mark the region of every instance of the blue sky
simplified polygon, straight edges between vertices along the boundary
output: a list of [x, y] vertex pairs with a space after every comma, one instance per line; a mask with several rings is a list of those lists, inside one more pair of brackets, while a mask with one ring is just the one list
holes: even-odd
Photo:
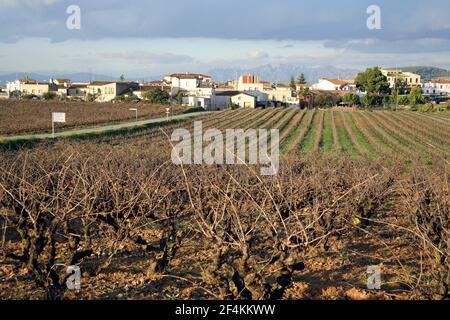
[[[394, 1], [378, 0], [317, 0], [313, 1], [297, 0], [231, 0], [223, 1], [201, 0], [119, 0], [100, 1], [80, 0], [0, 0], [0, 72], [30, 72], [49, 71], [88, 72], [142, 76], [156, 75], [168, 72], [206, 71], [213, 68], [228, 67], [252, 68], [259, 65], [286, 63], [308, 66], [332, 65], [345, 68], [361, 68], [374, 65], [388, 66], [403, 65], [431, 65], [450, 68], [450, 0], [398, 0]], [[81, 8], [81, 30], [66, 29], [67, 7], [74, 4]], [[381, 9], [381, 30], [368, 30], [366, 23], [369, 16], [366, 11], [369, 5], [378, 5]]]

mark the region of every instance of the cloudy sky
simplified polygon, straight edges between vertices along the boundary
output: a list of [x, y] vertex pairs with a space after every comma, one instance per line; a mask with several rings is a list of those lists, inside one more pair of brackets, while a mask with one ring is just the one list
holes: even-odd
[[[50, 71], [73, 72], [91, 72], [115, 75], [124, 73], [142, 77], [170, 72], [206, 71], [213, 68], [232, 67], [252, 68], [259, 65], [287, 63], [305, 66], [332, 66], [359, 69], [374, 65], [386, 66], [429, 65], [450, 68], [450, 0], [339, 0], [228, 0], [224, 1], [208, 0], [77, 0], [0, 0], [0, 72], [35, 72]], [[381, 8], [381, 30], [370, 30], [367, 26], [367, 9], [372, 4]], [[81, 11], [81, 30], [71, 30], [67, 28], [67, 7], [77, 5]]]

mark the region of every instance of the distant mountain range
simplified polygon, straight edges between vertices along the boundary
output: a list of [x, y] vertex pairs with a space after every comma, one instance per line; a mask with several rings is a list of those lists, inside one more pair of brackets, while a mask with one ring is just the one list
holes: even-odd
[[234, 80], [238, 76], [245, 74], [257, 74], [261, 80], [278, 83], [283, 83], [288, 82], [293, 75], [297, 79], [300, 74], [304, 73], [308, 83], [316, 83], [319, 79], [324, 77], [346, 79], [352, 79], [362, 70], [337, 68], [332, 66], [310, 67], [306, 67], [287, 64], [281, 64], [279, 65], [265, 65], [250, 69], [232, 68], [222, 68], [209, 70], [208, 73], [213, 77], [214, 81], [221, 82], [229, 80]]
[[[238, 76], [245, 74], [257, 74], [261, 80], [278, 83], [288, 82], [293, 75], [296, 79], [302, 73], [304, 73], [307, 81], [311, 83], [317, 82], [319, 78], [327, 77], [345, 79], [353, 79], [359, 71], [355, 69], [340, 69], [332, 66], [316, 67], [303, 67], [285, 64], [278, 65], [265, 65], [250, 69], [236, 68], [227, 68], [213, 69], [205, 72], [212, 76], [213, 80], [217, 82], [224, 82], [229, 80], [233, 80]], [[47, 81], [51, 78], [68, 78], [75, 82], [88, 82], [92, 80], [115, 80], [118, 78], [112, 76], [86, 73], [66, 73], [68, 74], [46, 72], [46, 74], [36, 73], [10, 73], [6, 74], [0, 72], [0, 85], [5, 85], [7, 81], [12, 81], [23, 78], [27, 76], [37, 81]], [[145, 78], [152, 80], [162, 79], [163, 75], [151, 75]], [[140, 80], [141, 76], [135, 79], [131, 76], [127, 76], [128, 79], [136, 80]]]
[[4, 86], [7, 83], [5, 82], [14, 81], [18, 79], [21, 79], [27, 76], [37, 81], [47, 81], [51, 78], [65, 78], [70, 79], [74, 82], [89, 82], [92, 80], [114, 80], [117, 78], [109, 76], [97, 74], [85, 73], [66, 73], [68, 74], [54, 72], [56, 73], [43, 74], [35, 73], [25, 73], [21, 72], [15, 73], [0, 73], [0, 85]]
[[[212, 69], [205, 72], [212, 76], [214, 81], [219, 82], [223, 82], [236, 79], [236, 77], [245, 74], [257, 74], [261, 80], [277, 83], [287, 83], [293, 75], [297, 79], [300, 74], [304, 73], [308, 83], [316, 83], [321, 78], [352, 79], [363, 70], [338, 68], [331, 66], [307, 67], [288, 64], [281, 64], [279, 65], [263, 65], [258, 67], [245, 69], [246, 68], [222, 68]], [[68, 78], [75, 82], [88, 82], [92, 80], [117, 80], [117, 77], [107, 75], [86, 73], [63, 73], [59, 72], [33, 73], [4, 73], [0, 72], [0, 85], [4, 86], [7, 81], [12, 81], [23, 78], [26, 76], [38, 81], [47, 81], [51, 78]], [[427, 81], [436, 78], [450, 78], [450, 71], [445, 69], [426, 66], [411, 66], [409, 67], [398, 68], [406, 72], [412, 72], [421, 75], [423, 81]], [[145, 77], [152, 80], [162, 79], [162, 75]], [[133, 78], [131, 75], [126, 78], [137, 81], [142, 79], [141, 77]]]

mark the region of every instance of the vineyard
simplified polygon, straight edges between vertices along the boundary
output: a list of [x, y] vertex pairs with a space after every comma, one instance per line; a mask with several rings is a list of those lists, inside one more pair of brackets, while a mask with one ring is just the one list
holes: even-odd
[[[204, 131], [213, 128], [224, 132], [228, 129], [278, 129], [280, 133], [280, 147], [282, 154], [291, 156], [295, 154], [298, 156], [315, 155], [343, 157], [349, 157], [353, 159], [404, 159], [408, 161], [420, 159], [427, 164], [438, 159], [450, 164], [450, 118], [447, 114], [437, 115], [385, 112], [357, 112], [347, 111], [343, 112], [327, 110], [269, 109], [267, 110], [236, 110], [200, 117], [195, 121], [202, 121]], [[189, 121], [144, 131], [125, 136], [100, 138], [96, 142], [120, 145], [125, 143], [141, 147], [148, 146], [157, 146], [160, 154], [165, 152], [170, 153], [171, 149], [168, 137], [176, 128], [185, 128], [192, 132], [193, 126]]]
[[[165, 110], [167, 106], [158, 105], [154, 105], [146, 103], [110, 103], [66, 102], [62, 103], [57, 101], [21, 101], [5, 100], [0, 102], [0, 136], [21, 134], [26, 133], [40, 133], [51, 132], [52, 125], [51, 122], [52, 112], [62, 112], [66, 113], [67, 123], [61, 124], [57, 124], [57, 128], [74, 128], [92, 125], [109, 124], [121, 122], [135, 119], [135, 112], [128, 110], [131, 108], [138, 108], [138, 119], [148, 119], [165, 117]], [[171, 110], [175, 113], [181, 112], [187, 108], [177, 106], [173, 106]]]
[[[176, 166], [170, 160], [172, 148], [170, 137], [174, 129], [183, 128], [193, 132], [193, 121], [174, 123], [121, 135], [109, 135], [83, 140], [59, 140], [39, 143], [27, 149], [3, 149], [0, 154], [0, 299], [198, 299], [260, 300], [281, 299], [448, 299], [450, 287], [450, 193], [449, 188], [450, 118], [448, 114], [431, 114], [283, 109], [262, 110], [236, 110], [202, 115], [195, 120], [203, 122], [203, 129], [279, 129], [282, 158], [279, 174], [274, 176], [259, 176], [258, 166], [196, 165]], [[382, 269], [382, 290], [367, 289], [367, 267], [375, 265]], [[79, 266], [82, 273], [80, 290], [67, 290], [67, 266]]]

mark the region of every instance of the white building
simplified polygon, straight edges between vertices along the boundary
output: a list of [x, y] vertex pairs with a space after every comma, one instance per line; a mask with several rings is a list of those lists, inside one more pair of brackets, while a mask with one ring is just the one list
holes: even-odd
[[322, 78], [324, 79], [319, 79], [318, 83], [313, 85], [312, 88], [313, 90], [332, 91], [352, 91], [357, 90], [356, 85], [354, 80], [342, 80], [336, 79]]
[[239, 91], [263, 91], [264, 87], [264, 83], [260, 81], [259, 77], [255, 75], [242, 75], [238, 80], [236, 89]]
[[212, 105], [213, 98], [212, 96], [208, 97], [192, 96], [185, 96], [187, 97], [183, 97], [183, 105], [186, 105], [192, 107], [200, 107], [205, 109], [206, 110], [211, 110], [213, 103]]
[[423, 92], [425, 95], [434, 96], [441, 96], [443, 97], [450, 96], [450, 80], [446, 79], [436, 79], [428, 82], [424, 84], [423, 88]]
[[294, 94], [294, 90], [293, 89], [287, 86], [279, 85], [278, 86], [267, 88], [265, 88], [263, 92], [268, 95], [268, 100], [271, 101], [284, 103], [288, 103], [288, 101], [292, 98]]
[[409, 72], [403, 72], [402, 70], [398, 69], [381, 69], [382, 74], [386, 77], [389, 83], [391, 88], [393, 88], [396, 86], [397, 80], [401, 79], [405, 81], [405, 84], [409, 87], [417, 86], [421, 86], [421, 77], [420, 75]]
[[254, 96], [256, 99], [257, 106], [266, 106], [269, 100], [269, 98], [267, 94], [263, 92], [257, 91], [245, 91], [244, 93]]
[[241, 108], [255, 108], [257, 105], [257, 97], [250, 94], [246, 92], [234, 91], [224, 91], [222, 92], [217, 92], [214, 98], [214, 104], [212, 108], [215, 110], [223, 110], [232, 106], [230, 104], [238, 105]]
[[16, 91], [21, 92], [23, 91], [23, 83], [21, 80], [17, 80], [13, 82], [7, 82], [6, 86], [6, 90], [8, 94], [12, 94], [11, 93]]
[[89, 83], [74, 83], [70, 85], [70, 86], [67, 90], [68, 96], [73, 98], [84, 99], [86, 98], [87, 93], [89, 93], [89, 91], [88, 87]]
[[200, 87], [187, 91], [183, 97], [183, 104], [192, 107], [202, 107], [206, 109], [210, 109], [214, 105], [215, 89], [211, 87]]
[[198, 88], [205, 87], [211, 87], [211, 77], [207, 75], [199, 74], [173, 74], [165, 76], [164, 80], [171, 85], [172, 91], [171, 89], [172, 97], [176, 95], [181, 91], [185, 91], [190, 92]]

